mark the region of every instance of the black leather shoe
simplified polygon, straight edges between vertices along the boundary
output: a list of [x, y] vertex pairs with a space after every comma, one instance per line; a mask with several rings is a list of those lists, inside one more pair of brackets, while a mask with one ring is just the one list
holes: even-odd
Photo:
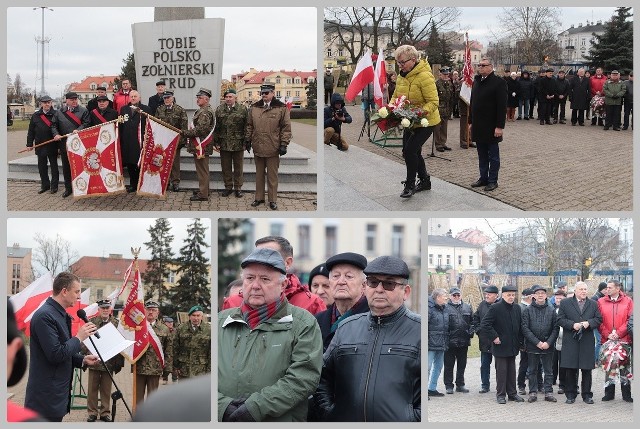
[[198, 195], [192, 195], [194, 196], [190, 197], [190, 201], [208, 201], [208, 198], [200, 195], [201, 194], [196, 194]]
[[559, 388], [557, 392], [559, 394], [564, 394], [564, 389], [560, 388]]
[[453, 394], [454, 392], [454, 391], [453, 387], [447, 387], [446, 389], [446, 393], [449, 394]]
[[55, 188], [51, 188], [50, 191], [51, 194], [54, 194], [58, 192], [58, 188], [57, 187]]
[[603, 396], [601, 400], [606, 402], [607, 401], [611, 401], [615, 398], [612, 396]]
[[222, 191], [221, 194], [222, 197], [226, 197], [230, 196], [233, 192], [234, 191], [230, 189], [226, 189]]
[[72, 191], [67, 189], [66, 188], [62, 195], [63, 198], [66, 198], [70, 196], [71, 194], [72, 196]]
[[180, 190], [179, 184], [177, 183], [173, 183], [172, 186], [172, 191], [177, 192], [181, 191]]
[[110, 416], [106, 415], [101, 417], [100, 416], [100, 420], [104, 422], [111, 422], [111, 420]]
[[613, 130], [616, 131], [620, 131], [620, 128], [616, 127], [614, 127]]
[[609, 130], [609, 128], [610, 127], [606, 126], [602, 129], [606, 131], [607, 130]]
[[622, 130], [627, 130], [628, 128], [628, 126], [624, 126], [623, 125]]
[[470, 143], [469, 146], [471, 148], [475, 148], [478, 146], [474, 143]]
[[484, 191], [488, 192], [491, 191], [492, 191], [498, 188], [498, 184], [496, 183], [490, 183], [485, 186]]
[[403, 191], [400, 195], [401, 198], [409, 198], [414, 195], [415, 191], [415, 186], [411, 184], [407, 184], [406, 181], [400, 182], [404, 184], [405, 184]]
[[583, 401], [588, 404], [594, 404], [594, 402], [592, 398], [590, 397], [586, 397], [588, 398], [584, 398]]
[[478, 392], [482, 394], [484, 393], [488, 393], [489, 391], [489, 389], [487, 388], [483, 388]]
[[497, 397], [497, 403], [500, 404], [506, 404], [507, 402], [505, 398], [503, 397]]
[[463, 386], [458, 386], [455, 391], [457, 392], [464, 393], [469, 393], [469, 389], [468, 389]]
[[447, 146], [443, 146], [443, 149], [446, 151], [451, 151], [452, 149], [452, 148]]
[[265, 202], [265, 200], [254, 200], [251, 204], [252, 207], [256, 207], [260, 205], [260, 204], [264, 204]]
[[633, 398], [631, 397], [623, 397], [623, 399], [624, 401], [629, 403], [633, 403]]
[[127, 194], [128, 193], [136, 192], [137, 189], [135, 188], [138, 188], [131, 185], [129, 185], [127, 186], [126, 187]]
[[485, 186], [487, 185], [487, 183], [482, 181], [483, 180], [478, 179], [478, 180], [470, 185], [473, 189], [474, 188]]
[[444, 394], [436, 390], [428, 390], [428, 396], [431, 397], [440, 397], [445, 396]]
[[583, 123], [579, 123], [579, 126], [585, 126], [585, 124]]
[[38, 194], [41, 194], [46, 192], [50, 190], [50, 188], [48, 187], [46, 188], [41, 188], [38, 192]]
[[525, 400], [521, 397], [517, 395], [513, 396], [511, 396], [507, 399], [510, 401], [519, 402], [525, 402]]
[[430, 177], [425, 178], [427, 179], [418, 179], [418, 181], [416, 185], [415, 184], [414, 192], [420, 192], [424, 190], [431, 190], [431, 186]]
[[439, 152], [443, 152], [446, 150], [442, 147], [438, 147], [435, 149]]
[[573, 398], [567, 398], [565, 402], [567, 404], [571, 404], [575, 403], [575, 399]]
[[87, 422], [95, 422], [97, 420], [97, 416], [95, 415], [89, 415], [87, 419]]
[[269, 208], [272, 210], [277, 210], [277, 203], [275, 202], [269, 202]]
[[244, 195], [243, 194], [241, 190], [236, 190], [235, 192], [235, 196], [236, 198], [240, 198]]

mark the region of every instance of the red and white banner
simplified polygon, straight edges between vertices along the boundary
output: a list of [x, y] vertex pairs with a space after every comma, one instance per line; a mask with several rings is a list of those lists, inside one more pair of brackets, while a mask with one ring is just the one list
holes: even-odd
[[357, 94], [361, 92], [368, 84], [374, 81], [374, 70], [370, 51], [367, 50], [358, 62], [351, 81], [345, 94], [345, 100], [350, 101], [354, 100]]
[[22, 291], [14, 295], [9, 298], [14, 309], [18, 329], [25, 330], [25, 335], [30, 336], [30, 321], [34, 313], [45, 301], [48, 297], [52, 295], [53, 278], [50, 272], [48, 272], [30, 284]]
[[[74, 336], [77, 334], [78, 330], [85, 322], [77, 316], [77, 311], [81, 309], [85, 309], [89, 306], [91, 288], [87, 288], [86, 290], [82, 292], [80, 298], [73, 307], [66, 308], [66, 311], [72, 318], [71, 335]], [[89, 319], [97, 315], [97, 303], [96, 305], [96, 312], [91, 315], [85, 310], [88, 320]]]
[[73, 193], [74, 197], [86, 197], [120, 193], [125, 191], [120, 154], [116, 124], [113, 122], [97, 127], [81, 131], [68, 137], [66, 143], [72, 178]]
[[137, 192], [141, 195], [155, 196], [164, 198], [178, 144], [180, 138], [180, 134], [153, 120], [146, 120], [146, 126], [144, 144], [141, 153], [140, 173]]
[[[188, 140], [194, 140], [195, 150], [196, 148], [196, 154], [195, 154], [198, 159], [201, 159], [205, 157], [205, 147], [213, 142], [213, 132], [215, 128], [215, 122], [213, 127], [210, 132], [205, 138], [201, 138], [197, 137], [191, 138]], [[194, 128], [192, 121], [189, 125], [189, 130]]]
[[465, 40], [466, 42], [464, 58], [464, 64], [462, 73], [461, 84], [460, 96], [467, 105], [471, 104], [470, 103], [471, 92], [473, 84], [473, 79], [474, 73], [472, 68], [471, 59], [470, 46], [467, 33], [465, 33]]
[[[374, 100], [377, 106], [380, 108], [382, 107], [384, 103], [383, 96], [386, 83], [387, 83], [386, 66], [384, 59], [383, 49], [380, 49], [379, 53], [376, 60], [376, 64], [374, 78]], [[393, 96], [389, 93], [389, 97]]]
[[293, 99], [292, 97], [288, 97], [284, 96], [279, 99], [283, 104], [285, 104], [288, 110], [291, 110], [293, 103]]

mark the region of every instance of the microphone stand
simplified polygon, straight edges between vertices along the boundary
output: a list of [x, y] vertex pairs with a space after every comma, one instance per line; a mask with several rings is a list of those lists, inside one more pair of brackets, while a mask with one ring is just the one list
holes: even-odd
[[433, 132], [431, 138], [432, 136], [432, 147], [431, 154], [428, 155], [429, 157], [436, 158], [444, 160], [451, 162], [453, 160], [451, 159], [436, 155], [434, 152], [435, 144], [435, 132]]
[[93, 340], [92, 336], [89, 336], [89, 339], [100, 359], [104, 368], [109, 376], [116, 390], [111, 394], [112, 399], [112, 403], [111, 416], [112, 423], [115, 422], [117, 400], [121, 399], [131, 418], [132, 417], [132, 413], [119, 388], [113, 377], [112, 373], [108, 368], [106, 363], [103, 359], [96, 345]]

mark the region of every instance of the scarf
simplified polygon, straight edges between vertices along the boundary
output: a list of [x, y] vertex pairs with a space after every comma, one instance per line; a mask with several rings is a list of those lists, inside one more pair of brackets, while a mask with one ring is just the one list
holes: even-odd
[[362, 302], [366, 300], [366, 298], [363, 294], [358, 301], [348, 310], [342, 315], [340, 315], [335, 304], [333, 307], [333, 310], [331, 316], [331, 333], [334, 333], [338, 327], [339, 323], [344, 319], [354, 314], [354, 308], [358, 307]]
[[251, 330], [255, 329], [260, 324], [268, 320], [279, 310], [285, 305], [287, 301], [283, 292], [276, 301], [272, 303], [262, 305], [256, 308], [250, 307], [244, 300], [240, 308], [243, 320], [248, 324]]

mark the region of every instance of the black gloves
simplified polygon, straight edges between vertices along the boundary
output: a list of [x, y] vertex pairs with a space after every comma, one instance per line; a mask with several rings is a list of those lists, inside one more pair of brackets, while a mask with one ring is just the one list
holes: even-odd
[[255, 422], [255, 420], [244, 403], [238, 407], [229, 417], [229, 422]]
[[279, 155], [282, 156], [286, 154], [287, 152], [287, 146], [283, 144], [282, 143], [279, 147]]
[[223, 415], [222, 421], [225, 422], [231, 421], [230, 418], [233, 413], [242, 405], [243, 405], [247, 398], [234, 398], [230, 403], [226, 409]]
[[245, 140], [244, 145], [245, 149], [249, 154], [251, 151], [251, 141], [249, 140]]

